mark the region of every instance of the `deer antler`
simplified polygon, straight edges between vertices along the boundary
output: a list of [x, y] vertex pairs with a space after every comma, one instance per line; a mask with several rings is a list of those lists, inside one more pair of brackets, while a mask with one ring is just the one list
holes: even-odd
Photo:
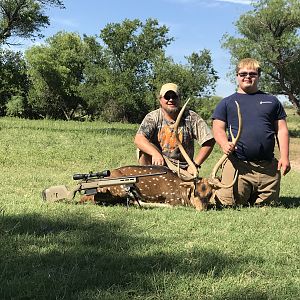
[[[185, 103], [181, 109], [177, 117], [174, 125], [173, 126], [174, 132], [178, 147], [182, 155], [185, 159], [190, 167], [192, 168], [193, 174], [191, 174], [185, 170], [181, 169], [178, 164], [177, 171], [178, 177], [182, 179], [184, 181], [188, 181], [192, 180], [196, 178], [198, 173], [197, 169], [195, 165], [186, 152], [178, 136], [178, 127], [183, 114], [186, 107], [190, 99], [190, 97]], [[164, 157], [166, 162], [168, 166], [172, 164], [172, 162], [170, 162], [168, 158]], [[184, 177], [182, 176], [180, 175], [184, 175]]]
[[[222, 164], [223, 164], [228, 157], [228, 155], [227, 154], [223, 154], [223, 155], [216, 164], [212, 170], [211, 179], [210, 183], [220, 188], [229, 188], [233, 186], [237, 178], [238, 174], [238, 172], [237, 171], [233, 180], [229, 185], [225, 185], [220, 182], [220, 181], [216, 176], [217, 173]], [[231, 126], [231, 124], [229, 129], [232, 141], [233, 144], [236, 145], [241, 133], [242, 129], [242, 119], [239, 105], [237, 101], [235, 101], [237, 108], [238, 120], [239, 124], [238, 131], [236, 136], [235, 138], [232, 132]]]

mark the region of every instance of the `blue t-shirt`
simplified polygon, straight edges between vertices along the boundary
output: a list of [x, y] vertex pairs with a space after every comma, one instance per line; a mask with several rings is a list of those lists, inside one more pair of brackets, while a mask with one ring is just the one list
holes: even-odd
[[[237, 148], [234, 153], [239, 159], [247, 161], [270, 160], [274, 157], [275, 135], [276, 130], [275, 125], [276, 121], [282, 119], [286, 119], [286, 114], [280, 101], [275, 96], [258, 91], [257, 93], [251, 94], [247, 94], [235, 93], [221, 100], [221, 101], [217, 106], [213, 114], [212, 119], [217, 119], [225, 122], [228, 131], [230, 124], [235, 137], [238, 129], [238, 123], [237, 108], [235, 102], [236, 100], [239, 104], [242, 118], [243, 126], [240, 138], [237, 144]], [[230, 136], [228, 140], [232, 140]]]

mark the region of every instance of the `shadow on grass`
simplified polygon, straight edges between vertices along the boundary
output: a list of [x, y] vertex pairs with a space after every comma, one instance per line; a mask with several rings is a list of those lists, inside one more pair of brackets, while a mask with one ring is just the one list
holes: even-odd
[[[37, 214], [14, 216], [0, 216], [0, 226], [1, 240], [0, 255], [1, 259], [0, 266], [0, 299], [84, 299], [90, 299], [91, 295], [107, 295], [108, 299], [122, 299], [117, 297], [121, 293], [123, 299], [132, 299], [133, 294], [137, 298], [153, 295], [168, 281], [171, 285], [170, 290], [174, 292], [171, 287], [183, 277], [187, 280], [181, 285], [188, 288], [190, 280], [198, 277], [221, 278], [226, 274], [235, 274], [241, 265], [253, 260], [257, 262], [258, 258], [240, 256], [240, 258], [229, 256], [217, 250], [210, 250], [200, 246], [194, 250], [179, 249], [172, 251], [168, 250], [172, 241], [166, 242], [164, 238], [158, 239], [141, 237], [135, 233], [137, 228], [128, 221], [87, 220], [87, 216], [70, 215], [66, 218], [51, 219]], [[256, 291], [252, 298], [246, 299], [268, 299]], [[166, 245], [166, 251], [162, 250], [162, 245]]]
[[293, 208], [300, 207], [300, 197], [280, 197], [279, 200], [278, 206], [282, 206], [286, 208]]

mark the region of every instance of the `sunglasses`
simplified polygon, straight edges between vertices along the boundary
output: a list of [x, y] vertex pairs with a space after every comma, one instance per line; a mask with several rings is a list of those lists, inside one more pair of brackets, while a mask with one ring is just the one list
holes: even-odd
[[166, 93], [164, 97], [164, 99], [168, 101], [168, 100], [172, 99], [173, 100], [177, 100], [178, 99], [178, 95], [174, 93]]
[[249, 77], [254, 78], [252, 77], [257, 77], [258, 75], [258, 73], [256, 72], [241, 72], [237, 74], [241, 77], [247, 77], [249, 74]]

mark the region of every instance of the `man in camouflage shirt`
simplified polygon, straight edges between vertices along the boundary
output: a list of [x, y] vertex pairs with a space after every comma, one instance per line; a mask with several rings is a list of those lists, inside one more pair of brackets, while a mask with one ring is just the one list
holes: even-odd
[[[161, 88], [159, 98], [160, 108], [151, 112], [146, 115], [139, 128], [135, 137], [135, 143], [139, 151], [139, 163], [142, 165], [165, 165], [165, 161], [163, 155], [167, 157], [176, 164], [179, 162], [181, 168], [187, 168], [188, 166], [178, 147], [173, 128], [175, 122], [180, 110], [180, 93], [177, 85], [173, 83], [166, 83]], [[194, 162], [198, 169], [209, 155], [213, 149], [215, 142], [212, 134], [209, 128], [202, 118], [198, 114], [191, 110], [185, 110], [178, 128], [178, 136], [185, 150], [189, 156]], [[194, 139], [202, 146], [194, 159]]]

